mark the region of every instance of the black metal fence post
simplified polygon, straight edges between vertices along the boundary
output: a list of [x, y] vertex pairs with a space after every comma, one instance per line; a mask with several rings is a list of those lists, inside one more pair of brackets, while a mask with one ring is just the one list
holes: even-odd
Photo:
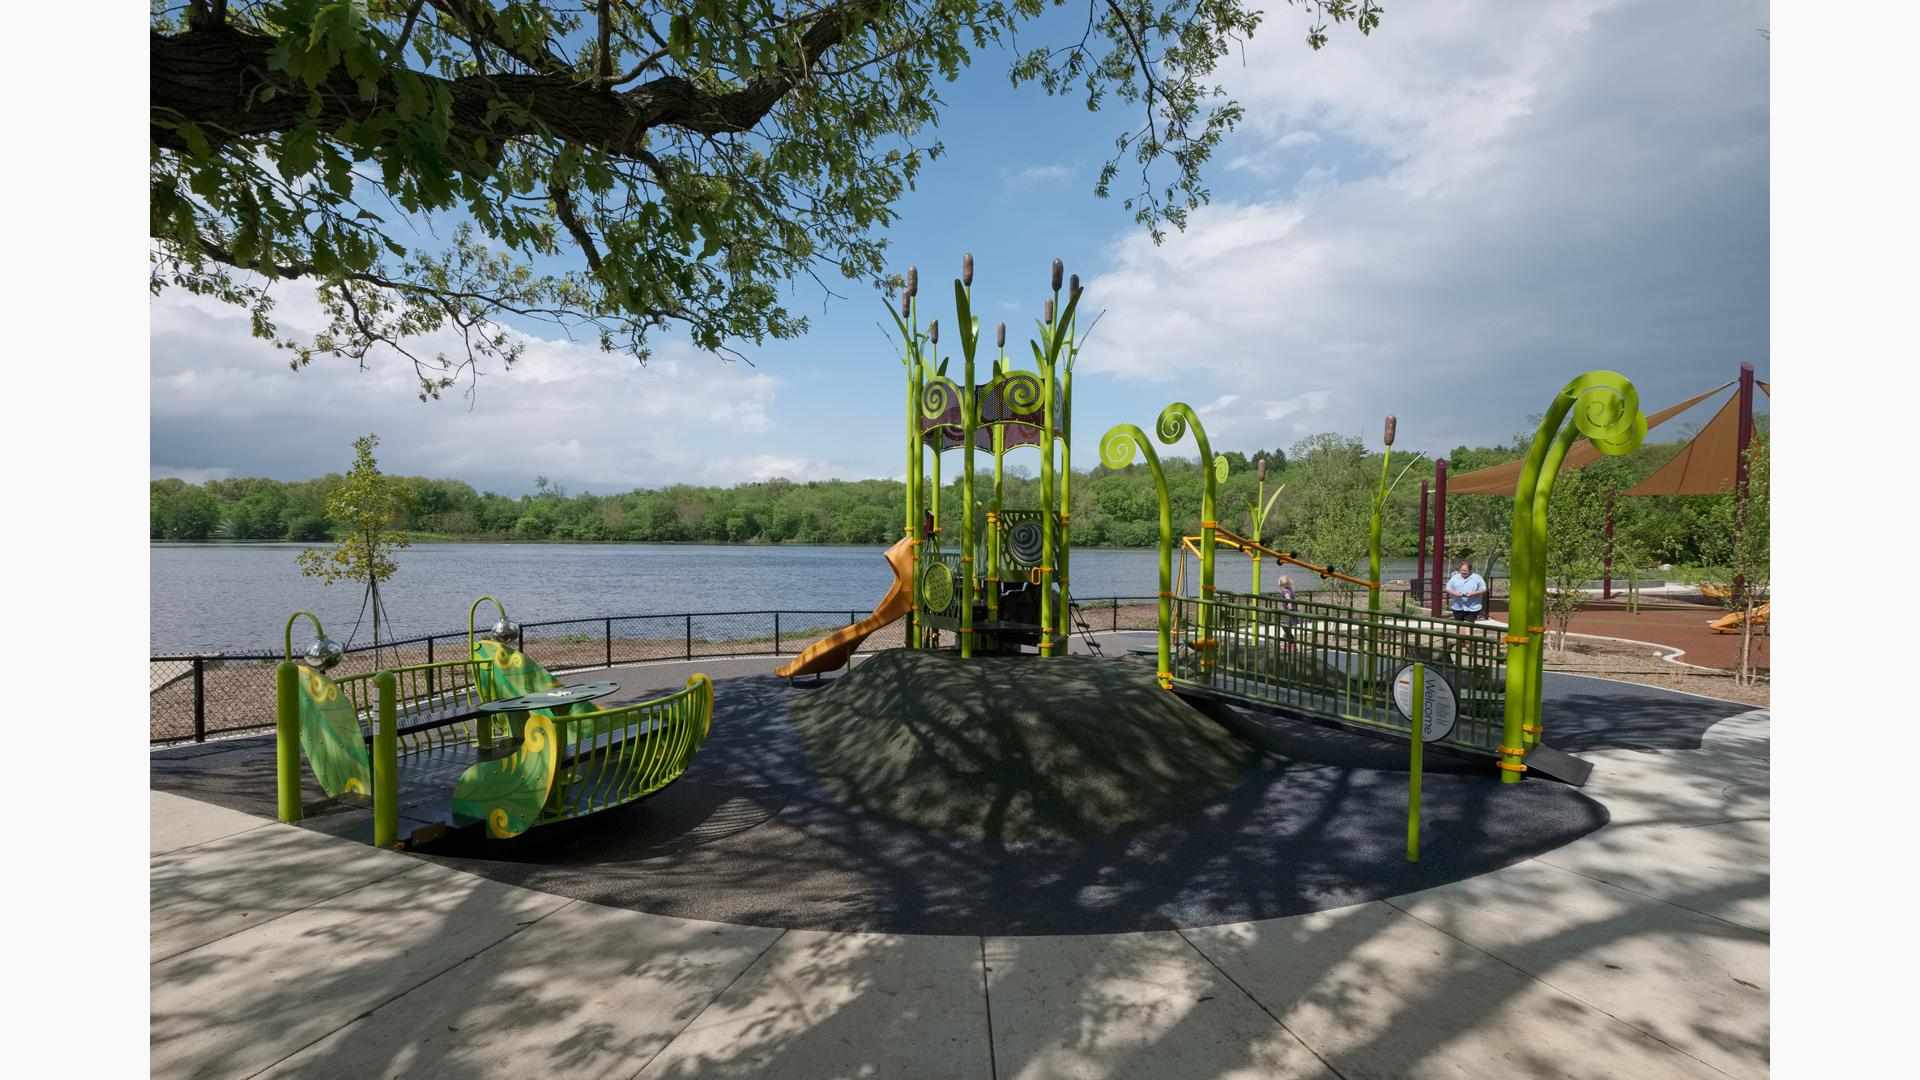
[[692, 643], [691, 612], [685, 616], [685, 656], [687, 660], [692, 660]]
[[773, 654], [777, 656], [781, 650], [781, 629], [780, 612], [776, 610], [773, 614], [774, 622], [774, 631]]
[[1111, 598], [1112, 626], [1112, 630], [1118, 631], [1118, 596]]
[[613, 664], [611, 630], [611, 619], [607, 618], [605, 621], [605, 652], [606, 666], [610, 668]]
[[196, 743], [204, 743], [206, 739], [205, 697], [204, 676], [204, 657], [194, 656], [193, 662], [194, 704], [194, 738]]

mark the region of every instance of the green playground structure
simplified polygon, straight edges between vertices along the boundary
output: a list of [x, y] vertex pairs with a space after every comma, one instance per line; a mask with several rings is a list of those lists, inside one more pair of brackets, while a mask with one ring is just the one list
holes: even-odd
[[[294, 612], [285, 629], [285, 657], [276, 670], [277, 781], [279, 820], [297, 822], [303, 817], [300, 764], [303, 754], [319, 786], [330, 798], [371, 804], [376, 846], [424, 843], [452, 829], [482, 825], [489, 838], [509, 839], [541, 824], [581, 817], [646, 798], [682, 776], [710, 730], [714, 698], [711, 680], [697, 673], [676, 694], [606, 709], [587, 702], [491, 711], [484, 706], [554, 690], [559, 684], [549, 672], [510, 644], [518, 633], [499, 601], [484, 596], [469, 609], [469, 653], [465, 659], [394, 667], [336, 679], [327, 674], [344, 653], [310, 612]], [[297, 663], [292, 648], [293, 626], [302, 616], [312, 623], [316, 639]], [[492, 603], [500, 615], [486, 638], [475, 633], [474, 616], [482, 603]]]
[[[1389, 489], [1386, 458], [1371, 510], [1367, 607], [1359, 608], [1215, 589], [1215, 546], [1247, 547], [1215, 522], [1215, 486], [1227, 476], [1224, 457], [1203, 471], [1201, 519], [1197, 547], [1201, 570], [1197, 594], [1176, 593], [1172, 585], [1175, 536], [1166, 480], [1146, 432], [1132, 424], [1115, 425], [1100, 440], [1101, 461], [1111, 469], [1127, 468], [1139, 454], [1153, 474], [1160, 502], [1160, 598], [1156, 628], [1159, 684], [1178, 692], [1410, 738], [1413, 725], [1393, 704], [1393, 684], [1401, 669], [1422, 663], [1428, 678], [1444, 678], [1455, 698], [1459, 720], [1438, 742], [1465, 753], [1494, 759], [1505, 783], [1518, 781], [1544, 739], [1542, 629], [1537, 623], [1545, 607], [1545, 545], [1551, 484], [1568, 449], [1584, 435], [1605, 455], [1630, 453], [1643, 440], [1647, 424], [1631, 381], [1613, 372], [1593, 371], [1573, 379], [1555, 396], [1533, 441], [1516, 491], [1509, 628], [1502, 629], [1381, 610], [1378, 593], [1380, 508]], [[1163, 409], [1155, 428], [1160, 442], [1173, 445], [1191, 426], [1203, 462], [1212, 452], [1195, 410], [1182, 402]], [[1395, 424], [1389, 416], [1384, 441], [1391, 448]]]
[[[921, 332], [917, 268], [910, 268], [898, 312], [888, 306], [902, 337], [907, 383], [907, 476], [904, 532], [913, 552], [913, 602], [906, 634], [907, 648], [934, 648], [942, 631], [955, 635], [962, 656], [1035, 646], [1043, 656], [1064, 652], [1069, 629], [1071, 375], [1079, 351], [1077, 311], [1082, 291], [1077, 275], [1065, 282], [1061, 260], [1052, 262], [1051, 290], [1037, 322], [1033, 369], [1016, 368], [1006, 353], [1006, 325], [999, 324], [989, 380], [975, 384], [980, 324], [971, 311], [972, 255], [966, 255], [954, 291], [963, 377], [957, 383], [946, 375], [951, 357], [940, 359], [938, 319]], [[1026, 446], [1040, 450], [1040, 509], [1008, 511], [1004, 504], [1004, 464], [1007, 453]], [[941, 506], [941, 455], [952, 449], [961, 450], [962, 501], [957, 513]], [[976, 450], [993, 456], [993, 486], [988, 500], [977, 501], [974, 486]], [[1064, 309], [1060, 305], [1063, 283], [1068, 287]]]
[[[1558, 392], [1529, 451], [1516, 497], [1513, 552], [1512, 627], [1505, 630], [1381, 610], [1381, 513], [1397, 478], [1389, 481], [1396, 420], [1386, 417], [1380, 479], [1370, 506], [1368, 572], [1364, 579], [1301, 560], [1225, 529], [1217, 519], [1217, 490], [1227, 477], [1227, 459], [1214, 455], [1197, 411], [1183, 401], [1170, 404], [1157, 416], [1152, 435], [1163, 445], [1176, 445], [1191, 431], [1203, 467], [1199, 531], [1187, 544], [1201, 563], [1196, 595], [1173, 585], [1174, 522], [1166, 480], [1147, 432], [1132, 424], [1115, 425], [1099, 442], [1102, 464], [1119, 470], [1140, 455], [1152, 471], [1160, 503], [1157, 680], [1165, 688], [1406, 736], [1412, 725], [1391, 703], [1397, 673], [1417, 663], [1452, 690], [1459, 719], [1440, 743], [1496, 760], [1507, 782], [1517, 781], [1542, 737], [1540, 627], [1545, 595], [1544, 551], [1548, 496], [1565, 451], [1583, 435], [1605, 454], [1625, 454], [1640, 443], [1646, 423], [1630, 380], [1610, 371], [1578, 376]], [[1069, 585], [1072, 373], [1082, 345], [1077, 318], [1083, 290], [1055, 259], [1029, 369], [1015, 368], [1006, 354], [1006, 324], [999, 325], [987, 382], [975, 383], [981, 326], [972, 312], [973, 259], [967, 255], [953, 284], [961, 360], [961, 380], [949, 379], [937, 319], [921, 330], [918, 270], [910, 267], [897, 310], [888, 306], [901, 336], [907, 384], [907, 460], [904, 534], [913, 572], [895, 574], [911, 590], [906, 648], [937, 648], [943, 632], [953, 633], [963, 657], [1036, 646], [1043, 657], [1065, 650], [1072, 602]], [[1256, 558], [1263, 554], [1367, 587], [1365, 609], [1216, 589], [1215, 554], [1221, 544]], [[1039, 510], [1009, 510], [1004, 503], [1004, 458], [1010, 450], [1032, 446], [1040, 451]], [[941, 506], [942, 455], [961, 450], [961, 506]], [[993, 489], [983, 502], [974, 492], [976, 450], [993, 455]], [[1252, 509], [1258, 523], [1272, 504], [1260, 499]]]

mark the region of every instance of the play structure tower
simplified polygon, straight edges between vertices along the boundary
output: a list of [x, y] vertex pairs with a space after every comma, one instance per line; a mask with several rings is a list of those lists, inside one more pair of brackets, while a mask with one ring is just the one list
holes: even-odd
[[[1065, 650], [1070, 554], [1070, 448], [1072, 370], [1078, 353], [1076, 310], [1081, 291], [1077, 275], [1070, 280], [1062, 307], [1063, 265], [1053, 261], [1050, 291], [1032, 348], [1034, 368], [1016, 368], [1005, 352], [1006, 326], [1000, 324], [986, 382], [975, 384], [980, 321], [971, 313], [972, 255], [966, 255], [954, 291], [962, 366], [958, 383], [946, 374], [952, 357], [940, 357], [938, 319], [921, 332], [917, 268], [910, 268], [895, 320], [904, 341], [908, 430], [904, 534], [913, 550], [913, 600], [906, 637], [909, 648], [934, 647], [942, 631], [956, 635], [962, 656], [1036, 646], [1043, 656]], [[1004, 502], [1005, 456], [1024, 446], [1040, 450], [1040, 509], [1008, 510]], [[940, 479], [942, 454], [961, 449], [962, 505], [943, 514]], [[992, 454], [993, 479], [990, 497], [984, 504], [975, 496], [976, 450]]]

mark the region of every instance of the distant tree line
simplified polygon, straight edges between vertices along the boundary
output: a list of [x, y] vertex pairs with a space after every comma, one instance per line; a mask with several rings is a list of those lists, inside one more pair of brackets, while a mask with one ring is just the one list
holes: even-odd
[[[893, 480], [764, 481], [727, 487], [678, 485], [613, 494], [573, 493], [541, 476], [532, 493], [515, 497], [479, 491], [459, 480], [396, 476], [406, 507], [402, 528], [421, 539], [830, 544], [884, 544], [900, 536], [904, 511], [903, 485]], [[1365, 523], [1381, 460], [1357, 438], [1326, 432], [1269, 452], [1268, 491], [1286, 484], [1265, 529], [1268, 544], [1316, 561], [1352, 567], [1365, 562]], [[313, 480], [221, 479], [195, 485], [174, 478], [152, 481], [150, 513], [153, 540], [332, 540], [326, 497], [344, 481], [331, 474]], [[1628, 553], [1642, 565], [1702, 563], [1710, 558], [1727, 519], [1724, 496], [1617, 499], [1615, 527], [1617, 559]], [[1149, 471], [1137, 464], [1121, 470], [1076, 471], [1072, 483], [1072, 529], [1075, 546], [1151, 547], [1157, 540], [1158, 503]], [[1603, 527], [1607, 485], [1624, 491], [1670, 458], [1683, 443], [1678, 441], [1643, 446], [1631, 456], [1607, 458], [1560, 478], [1554, 499], [1554, 529], [1589, 546]], [[1503, 563], [1511, 527], [1511, 497], [1458, 495], [1449, 502], [1449, 556]], [[1386, 506], [1382, 548], [1390, 555], [1410, 556], [1415, 552], [1420, 480], [1433, 478], [1433, 461], [1423, 458], [1401, 478]], [[1230, 474], [1217, 500], [1221, 523], [1244, 533], [1257, 481], [1253, 459], [1228, 451]], [[1195, 460], [1172, 458], [1165, 462], [1177, 530], [1198, 532], [1202, 474]], [[1455, 474], [1515, 459], [1522, 450], [1509, 446], [1454, 449], [1448, 458]], [[1008, 508], [1038, 506], [1038, 483], [1026, 467], [1010, 464], [1005, 488]], [[941, 491], [942, 508], [949, 512], [961, 504], [957, 477]], [[1392, 469], [1396, 476], [1411, 454], [1395, 452]], [[990, 473], [983, 473], [975, 496], [990, 492]]]

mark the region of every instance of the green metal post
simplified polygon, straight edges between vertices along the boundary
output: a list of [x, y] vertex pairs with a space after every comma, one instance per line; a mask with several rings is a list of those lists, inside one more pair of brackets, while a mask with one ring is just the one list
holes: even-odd
[[988, 608], [990, 621], [997, 621], [1000, 613], [1001, 582], [999, 577], [1002, 566], [1001, 535], [1003, 531], [1001, 516], [1004, 512], [1003, 496], [1005, 437], [1004, 425], [996, 424], [993, 431], [994, 446], [993, 459], [994, 472], [992, 502], [993, 516], [989, 526], [989, 555]]
[[[1004, 473], [1005, 431], [1004, 422], [993, 425], [993, 482], [989, 528], [988, 612], [990, 622], [999, 619], [1001, 583], [999, 579], [1002, 566], [1001, 535], [1003, 528], [1001, 516], [1004, 512]], [[994, 379], [998, 380], [1008, 375], [1009, 367], [1004, 349], [1006, 328], [1002, 322], [997, 328], [997, 355], [994, 367]]]
[[1071, 394], [1072, 368], [1071, 359], [1063, 376], [1060, 442], [1061, 464], [1060, 494], [1058, 507], [1060, 540], [1059, 549], [1056, 554], [1059, 591], [1059, 615], [1064, 633], [1071, 628], [1070, 590], [1071, 536], [1070, 493], [1072, 472], [1071, 467]]
[[[1264, 481], [1265, 463], [1264, 458], [1258, 466], [1260, 475], [1255, 503], [1255, 512], [1252, 516], [1251, 525], [1251, 537], [1256, 544], [1262, 542], [1263, 515], [1257, 510], [1265, 501]], [[1251, 591], [1256, 597], [1262, 593], [1262, 574], [1261, 555], [1257, 550], [1250, 553], [1252, 563], [1251, 572], [1252, 578]]]
[[961, 656], [970, 658], [973, 654], [973, 620], [976, 578], [975, 564], [976, 548], [974, 481], [975, 434], [978, 420], [978, 397], [974, 383], [977, 340], [977, 321], [972, 318], [970, 310], [970, 283], [972, 272], [972, 258], [969, 254], [963, 262], [965, 281], [955, 282], [964, 365], [960, 405], [963, 425], [962, 482], [963, 509], [960, 565], [962, 570], [960, 648]]
[[[1053, 651], [1053, 599], [1054, 521], [1048, 520], [1054, 513], [1054, 442], [1056, 433], [1055, 422], [1054, 372], [1049, 349], [1039, 364], [1042, 383], [1041, 493], [1040, 504], [1042, 511], [1042, 551], [1039, 571], [1041, 633], [1039, 651], [1042, 656], [1051, 656]], [[1047, 322], [1051, 324], [1055, 314], [1055, 301], [1050, 301], [1047, 306]], [[1048, 324], [1047, 333], [1057, 332], [1053, 326]], [[1056, 301], [1058, 288], [1056, 283], [1055, 294]]]
[[300, 727], [298, 685], [298, 665], [290, 659], [277, 664], [275, 675], [276, 703], [276, 758], [278, 797], [278, 820], [292, 824], [301, 820], [303, 813], [300, 789]]
[[1390, 442], [1383, 453], [1382, 471], [1369, 523], [1369, 567], [1368, 580], [1372, 583], [1368, 590], [1368, 604], [1370, 611], [1380, 611], [1381, 541], [1383, 508], [1388, 492], [1387, 486], [1391, 447]]
[[1411, 731], [1411, 746], [1407, 859], [1416, 863], [1419, 858], [1420, 817], [1425, 699], [1424, 691], [1425, 679], [1423, 663], [1414, 663], [1412, 674], [1412, 690], [1413, 712]]
[[[920, 578], [920, 563], [926, 538], [922, 536], [922, 444], [920, 415], [923, 372], [918, 353], [917, 334], [917, 317], [910, 311], [907, 327], [908, 339], [907, 361], [909, 372], [908, 405], [907, 534], [915, 567], [915, 593], [909, 612], [905, 636], [906, 648], [918, 648], [920, 644], [921, 624], [918, 585]], [[909, 298], [908, 305], [910, 309], [918, 307]]]
[[393, 672], [384, 670], [377, 673], [372, 680], [377, 700], [377, 723], [372, 748], [374, 845], [385, 848], [398, 846], [397, 709], [397, 682]]
[[[1603, 453], [1616, 456], [1630, 452], [1644, 440], [1646, 425], [1634, 387], [1624, 376], [1608, 371], [1590, 371], [1569, 382], [1555, 398], [1531, 442], [1514, 499], [1512, 549], [1509, 560], [1511, 579], [1506, 667], [1506, 695], [1500, 765], [1503, 783], [1517, 782], [1525, 770], [1523, 756], [1543, 732], [1540, 709], [1543, 660], [1545, 553], [1549, 500], [1554, 479], [1570, 445], [1583, 434]], [[1562, 432], [1561, 424], [1572, 413], [1572, 425]]]
[[1161, 442], [1170, 445], [1179, 442], [1190, 424], [1199, 449], [1199, 460], [1202, 467], [1201, 578], [1197, 609], [1195, 649], [1200, 653], [1202, 670], [1212, 670], [1208, 658], [1216, 643], [1212, 641], [1215, 566], [1217, 484], [1226, 478], [1227, 466], [1224, 457], [1216, 458], [1211, 454], [1210, 443], [1196, 412], [1187, 403], [1177, 402], [1166, 407], [1157, 418], [1156, 432]]
[[1369, 541], [1368, 606], [1370, 615], [1366, 641], [1366, 668], [1363, 684], [1363, 691], [1369, 704], [1375, 699], [1379, 680], [1378, 643], [1380, 600], [1381, 529], [1384, 503], [1387, 497], [1391, 448], [1395, 433], [1395, 416], [1386, 417], [1382, 469], [1369, 521]]
[[[1062, 399], [1060, 403], [1061, 489], [1059, 504], [1060, 534], [1060, 549], [1057, 554], [1060, 595], [1060, 617], [1063, 622], [1063, 631], [1070, 627], [1071, 609], [1071, 447], [1072, 381], [1074, 363], [1077, 358], [1077, 303], [1070, 303], [1068, 312], [1062, 319], [1066, 334], [1065, 348], [1067, 361], [1062, 381]], [[1070, 299], [1077, 299], [1080, 289], [1077, 274], [1070, 282]]]
[[1544, 482], [1536, 489], [1531, 525], [1533, 536], [1533, 578], [1530, 589], [1535, 605], [1534, 621], [1528, 625], [1529, 636], [1534, 639], [1529, 654], [1530, 668], [1526, 674], [1525, 717], [1521, 730], [1522, 742], [1513, 744], [1530, 748], [1538, 742], [1543, 731], [1542, 688], [1544, 683], [1546, 560], [1549, 509], [1548, 502], [1553, 480], [1577, 437], [1577, 428], [1570, 426], [1553, 441], [1543, 467]]
[[1172, 671], [1171, 659], [1173, 530], [1169, 495], [1160, 462], [1145, 432], [1132, 424], [1119, 424], [1108, 430], [1100, 441], [1100, 458], [1109, 469], [1121, 469], [1128, 466], [1136, 450], [1143, 456], [1153, 476], [1159, 501], [1160, 527], [1158, 616], [1158, 661], [1157, 680], [1163, 689], [1171, 689]]

